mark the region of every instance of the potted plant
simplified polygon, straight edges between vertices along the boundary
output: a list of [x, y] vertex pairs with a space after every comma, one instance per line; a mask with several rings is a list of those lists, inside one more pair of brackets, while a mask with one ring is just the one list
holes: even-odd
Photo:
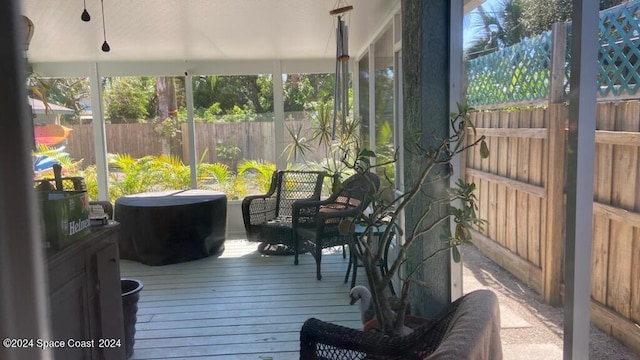
[[[372, 208], [343, 226], [345, 233], [353, 232], [356, 222], [365, 227], [365, 235], [381, 222], [387, 223], [386, 230], [374, 240], [374, 236], [363, 236], [355, 237], [356, 244], [353, 249], [364, 266], [377, 322], [381, 331], [387, 336], [397, 336], [406, 334], [404, 327], [406, 310], [409, 303], [409, 294], [411, 286], [415, 284], [425, 286], [427, 285], [414, 277], [416, 270], [434, 257], [444, 252], [452, 251], [454, 261], [459, 262], [461, 258], [458, 246], [470, 240], [470, 229], [474, 226], [482, 227], [483, 221], [476, 216], [477, 202], [474, 183], [467, 183], [461, 179], [448, 190], [447, 196], [426, 205], [423, 209], [415, 226], [405, 230], [399, 216], [407, 206], [416, 200], [418, 195], [428, 183], [450, 177], [453, 172], [450, 162], [455, 156], [478, 146], [482, 157], [488, 157], [488, 150], [484, 135], [471, 143], [465, 142], [467, 129], [471, 129], [475, 135], [475, 128], [469, 117], [472, 108], [458, 105], [458, 113], [452, 113], [450, 119], [451, 135], [447, 138], [437, 140], [437, 145], [426, 149], [414, 144], [408, 145], [406, 151], [418, 151], [423, 161], [418, 180], [413, 184], [405, 184], [406, 190], [400, 195], [388, 200], [388, 189], [381, 189], [374, 199]], [[440, 249], [431, 254], [426, 254], [414, 269], [400, 277], [399, 308], [397, 312], [392, 311], [390, 299], [384, 291], [392, 278], [398, 275], [406, 260], [411, 247], [423, 235], [449, 219], [453, 219], [455, 225], [452, 232], [449, 226], [440, 237], [444, 243]], [[382, 163], [373, 165], [371, 159], [377, 155], [369, 150], [360, 150], [354, 162], [346, 165], [355, 171], [374, 171], [389, 164]], [[378, 265], [383, 257], [386, 244], [394, 234], [404, 235], [404, 242], [397, 244], [398, 256], [388, 265], [388, 271], [382, 272]], [[435, 210], [440, 204], [449, 210], [443, 212]]]

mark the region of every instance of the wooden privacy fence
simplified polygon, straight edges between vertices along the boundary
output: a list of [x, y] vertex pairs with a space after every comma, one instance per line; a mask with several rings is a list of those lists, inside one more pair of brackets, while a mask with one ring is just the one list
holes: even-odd
[[[467, 180], [475, 182], [478, 188], [479, 207], [479, 216], [487, 221], [483, 231], [475, 234], [478, 246], [492, 257], [504, 258], [500, 263], [511, 272], [540, 293], [544, 293], [544, 285], [543, 266], [545, 250], [552, 238], [547, 236], [547, 219], [557, 215], [547, 213], [549, 182], [546, 177], [551, 173], [548, 152], [550, 112], [559, 110], [556, 108], [513, 111], [502, 111], [482, 112], [472, 115], [477, 128], [477, 136], [486, 136], [490, 154], [487, 159], [482, 159], [477, 152], [468, 152], [466, 174]], [[555, 291], [559, 295], [559, 289], [557, 284]]]
[[[274, 122], [244, 122], [242, 123], [217, 123], [213, 124], [203, 123], [195, 123], [195, 129], [196, 159], [208, 163], [222, 162], [216, 151], [216, 146], [236, 147], [240, 150], [238, 155], [240, 159], [261, 159], [275, 164], [275, 147], [274, 126]], [[188, 160], [189, 152], [188, 147], [187, 128], [187, 124], [182, 124], [182, 132], [183, 158]], [[202, 157], [206, 151], [206, 157]]]
[[[217, 152], [216, 146], [231, 148], [236, 146], [239, 150], [237, 160], [244, 159], [263, 160], [270, 163], [276, 163], [274, 122], [239, 122], [235, 123], [195, 123], [196, 159], [209, 163], [230, 162]], [[163, 153], [162, 138], [154, 133], [154, 124], [109, 124], [105, 124], [107, 153], [127, 154], [135, 158], [139, 158], [149, 155], [159, 155]], [[95, 152], [93, 140], [93, 125], [64, 125], [71, 128], [72, 132], [67, 141], [65, 150], [75, 160], [83, 159], [83, 166], [95, 164]], [[189, 157], [187, 124], [182, 124], [181, 130], [182, 142], [182, 158], [187, 164]], [[301, 126], [305, 129], [303, 133], [309, 135], [311, 126], [309, 121], [294, 120], [285, 122], [286, 126], [295, 127]], [[322, 158], [321, 151], [313, 149], [307, 159], [316, 161]], [[285, 131], [285, 146], [293, 141]]]
[[[162, 143], [160, 139], [153, 131], [154, 124], [105, 124], [107, 152], [111, 153], [128, 154], [136, 159], [147, 155], [158, 155], [162, 153]], [[86, 166], [95, 164], [95, 152], [93, 138], [93, 125], [65, 125], [72, 129], [71, 135], [68, 137], [65, 149], [74, 160], [83, 160], [83, 166]]]
[[[474, 231], [474, 244], [496, 262], [544, 296], [546, 302], [558, 304], [562, 297], [564, 245], [564, 190], [566, 126], [568, 107], [564, 104], [551, 104], [546, 108], [481, 112], [473, 114], [473, 120], [477, 127], [477, 136], [469, 132], [470, 140], [485, 134], [490, 151], [490, 157], [482, 160], [477, 152], [469, 152], [466, 161], [466, 179], [477, 184], [479, 203], [479, 216], [487, 221], [483, 231]], [[640, 278], [640, 104], [636, 100], [618, 103], [601, 103], [597, 105], [597, 120], [595, 163], [591, 297], [591, 320], [600, 328], [612, 335], [640, 354]]]

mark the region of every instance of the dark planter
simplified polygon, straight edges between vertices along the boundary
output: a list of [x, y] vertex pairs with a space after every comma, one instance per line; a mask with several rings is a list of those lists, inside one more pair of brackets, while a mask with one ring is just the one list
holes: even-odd
[[121, 279], [122, 304], [123, 310], [124, 334], [124, 342], [126, 357], [128, 359], [132, 356], [134, 351], [135, 337], [138, 303], [140, 292], [143, 288], [143, 284], [141, 281], [133, 279]]
[[[407, 314], [405, 317], [405, 326], [410, 329], [414, 329], [430, 321], [430, 319], [420, 316]], [[378, 320], [374, 318], [363, 325], [363, 331], [374, 331], [372, 330], [380, 331]]]

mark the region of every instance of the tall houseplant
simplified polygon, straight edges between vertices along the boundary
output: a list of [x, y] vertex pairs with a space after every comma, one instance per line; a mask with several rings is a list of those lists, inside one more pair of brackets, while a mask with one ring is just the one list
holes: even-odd
[[[421, 212], [417, 222], [412, 228], [404, 229], [399, 216], [407, 206], [416, 200], [418, 196], [429, 183], [449, 178], [454, 173], [450, 163], [455, 156], [478, 146], [482, 157], [488, 157], [488, 150], [484, 135], [471, 143], [465, 143], [467, 129], [471, 129], [475, 135], [475, 128], [470, 120], [469, 113], [474, 109], [458, 104], [458, 113], [452, 113], [450, 119], [451, 135], [447, 138], [436, 140], [437, 145], [425, 149], [417, 145], [409, 145], [408, 151], [418, 151], [423, 160], [418, 179], [414, 184], [405, 184], [405, 192], [392, 199], [377, 194], [370, 213], [362, 214], [343, 227], [346, 232], [353, 231], [356, 222], [365, 227], [365, 234], [372, 230], [382, 222], [390, 225], [375, 242], [373, 236], [365, 236], [355, 237], [356, 245], [352, 251], [356, 252], [365, 269], [376, 317], [381, 330], [387, 335], [396, 336], [404, 334], [405, 315], [409, 300], [410, 287], [415, 284], [427, 286], [414, 276], [418, 268], [439, 254], [451, 250], [454, 261], [459, 262], [461, 257], [457, 246], [470, 240], [470, 230], [472, 226], [482, 226], [483, 221], [476, 216], [477, 202], [475, 194], [475, 184], [460, 180], [448, 190], [447, 195], [426, 205]], [[406, 262], [409, 251], [419, 238], [449, 219], [453, 219], [455, 225], [452, 232], [448, 226], [440, 238], [444, 243], [440, 250], [422, 257], [419, 264], [406, 274], [401, 275], [400, 307], [397, 313], [392, 311], [389, 297], [385, 293], [386, 286], [395, 277]], [[383, 273], [378, 266], [385, 253], [385, 245], [394, 234], [404, 235], [404, 241], [398, 245], [398, 256], [390, 265], [387, 272]], [[356, 161], [348, 166], [357, 171], [369, 171], [389, 164], [372, 165], [371, 159], [376, 154], [368, 150], [361, 150]], [[440, 212], [438, 207], [442, 205], [448, 207], [448, 211]], [[384, 188], [379, 194], [385, 193]]]
[[[327, 172], [332, 178], [331, 188], [333, 192], [341, 182], [341, 178], [354, 172], [348, 164], [353, 162], [357, 154], [360, 125], [359, 121], [348, 115], [344, 127], [340, 126], [334, 129], [332, 125], [333, 113], [333, 101], [313, 103], [313, 109], [307, 114], [311, 122], [311, 128], [305, 132], [301, 124], [296, 127], [288, 125], [286, 129], [291, 139], [291, 143], [285, 147], [284, 151], [287, 155], [287, 161], [303, 161], [306, 167]], [[320, 161], [311, 161], [311, 156], [318, 150], [321, 157]]]

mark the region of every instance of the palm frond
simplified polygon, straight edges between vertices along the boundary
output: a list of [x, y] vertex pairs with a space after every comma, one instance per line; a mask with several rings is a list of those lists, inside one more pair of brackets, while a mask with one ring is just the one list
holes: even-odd
[[303, 126], [299, 125], [294, 128], [292, 126], [286, 125], [286, 129], [289, 135], [293, 142], [286, 145], [284, 151], [287, 155], [287, 161], [291, 161], [291, 157], [295, 163], [299, 157], [304, 160], [306, 154], [312, 150], [312, 145], [308, 142], [306, 137], [302, 134]]

